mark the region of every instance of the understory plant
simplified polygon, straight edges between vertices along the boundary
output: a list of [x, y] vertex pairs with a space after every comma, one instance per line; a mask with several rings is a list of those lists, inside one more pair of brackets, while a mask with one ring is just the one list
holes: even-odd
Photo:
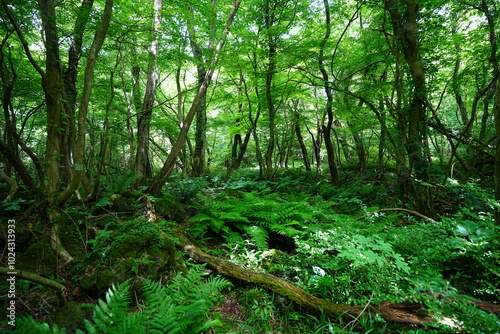
[[197, 215], [190, 219], [192, 223], [191, 232], [196, 236], [203, 236], [209, 229], [218, 234], [223, 233], [226, 240], [236, 244], [243, 243], [245, 238], [251, 240], [254, 245], [260, 249], [267, 249], [270, 232], [275, 232], [291, 238], [302, 233], [301, 228], [317, 220], [315, 209], [306, 201], [288, 201], [275, 194], [267, 195], [232, 191], [228, 192], [223, 192], [214, 198], [207, 196], [201, 196], [206, 205]]
[[[91, 334], [98, 333], [116, 334], [129, 333], [167, 333], [171, 334], [180, 333], [199, 333], [215, 326], [220, 326], [222, 321], [217, 317], [211, 318], [207, 316], [210, 310], [219, 299], [221, 290], [229, 286], [229, 282], [220, 277], [210, 277], [204, 281], [204, 272], [200, 265], [192, 269], [188, 275], [179, 274], [173, 278], [171, 283], [167, 286], [155, 281], [146, 279], [138, 283], [129, 280], [111, 288], [106, 294], [106, 301], [100, 300], [93, 308], [93, 318], [85, 321], [85, 328], [76, 330], [77, 334], [87, 333]], [[66, 329], [46, 323], [39, 323], [30, 317], [25, 317], [18, 320], [16, 332], [29, 334], [34, 333], [66, 333]], [[136, 302], [132, 302], [132, 293], [135, 289], [140, 297]]]

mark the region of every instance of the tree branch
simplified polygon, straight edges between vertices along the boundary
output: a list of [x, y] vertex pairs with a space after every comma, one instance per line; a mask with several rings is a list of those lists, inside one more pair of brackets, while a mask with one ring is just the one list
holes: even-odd
[[[436, 221], [431, 218], [426, 216], [416, 211], [411, 210], [403, 208], [383, 208], [370, 213], [368, 214], [373, 214], [381, 212], [400, 211], [406, 212], [419, 217], [426, 220], [433, 222], [435, 222]], [[365, 218], [366, 217], [361, 217], [356, 220], [361, 220]]]
[[58, 301], [59, 299], [60, 306], [63, 306], [66, 302], [66, 295], [65, 297], [66, 287], [59, 283], [36, 274], [18, 269], [10, 269], [6, 267], [0, 267], [0, 275], [7, 276], [11, 276], [30, 281], [36, 283], [38, 283], [53, 289], [56, 290]]

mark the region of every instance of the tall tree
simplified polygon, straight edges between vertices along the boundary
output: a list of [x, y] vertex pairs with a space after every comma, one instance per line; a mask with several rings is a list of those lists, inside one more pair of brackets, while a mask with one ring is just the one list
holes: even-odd
[[151, 120], [155, 101], [156, 90], [158, 82], [158, 65], [157, 67], [158, 56], [159, 38], [161, 23], [161, 15], [163, 4], [163, 0], [154, 0], [153, 23], [153, 35], [151, 43], [149, 47], [149, 55], [147, 75], [147, 81], [144, 95], [141, 107], [138, 115], [137, 132], [137, 149], [134, 166], [134, 170], [139, 176], [139, 183], [152, 176], [152, 168], [149, 149], [150, 131]]
[[198, 110], [201, 103], [207, 92], [207, 89], [211, 81], [223, 47], [233, 21], [240, 6], [241, 0], [235, 0], [233, 7], [229, 15], [221, 37], [215, 48], [213, 58], [207, 71], [203, 82], [200, 86], [182, 126], [181, 131], [176, 141], [171, 150], [169, 155], [162, 168], [155, 176], [147, 191], [151, 195], [156, 196], [160, 193], [161, 189], [170, 175], [181, 150], [184, 146], [190, 126], [195, 115]]
[[[205, 174], [207, 142], [206, 136], [207, 116], [207, 109], [206, 96], [204, 96], [200, 103], [199, 109], [196, 113], [195, 132], [195, 145], [193, 155], [193, 176], [202, 176]], [[190, 9], [191, 16], [188, 22], [188, 27], [190, 44], [194, 59], [197, 63], [197, 85], [198, 89], [202, 85], [206, 75], [207, 70], [205, 65], [206, 61], [200, 39], [198, 38], [195, 26], [195, 11], [192, 5]], [[209, 13], [215, 13], [216, 2], [215, 0], [211, 0], [210, 8], [203, 6], [199, 7]], [[215, 26], [215, 19], [214, 15], [209, 15], [209, 29], [213, 29]], [[206, 49], [209, 50], [213, 48], [213, 41], [209, 38]]]
[[[418, 210], [425, 215], [432, 216], [432, 193], [425, 184], [429, 181], [429, 162], [425, 156], [426, 134], [426, 109], [428, 104], [424, 65], [420, 53], [418, 33], [418, 23], [417, 19], [420, 5], [418, 1], [408, 0], [401, 2], [394, 0], [384, 0], [385, 6], [390, 15], [395, 37], [398, 45], [402, 52], [412, 78], [412, 84], [413, 92], [411, 100], [408, 106], [408, 127], [406, 147], [410, 165], [410, 172], [409, 179], [415, 204]], [[411, 177], [414, 172], [415, 178]]]
[[331, 85], [329, 76], [324, 63], [324, 54], [325, 46], [331, 35], [331, 20], [329, 0], [323, 0], [325, 13], [325, 34], [319, 45], [318, 64], [322, 76], [323, 82], [322, 80], [324, 90], [327, 98], [325, 109], [327, 116], [327, 122], [323, 130], [323, 134], [327, 153], [328, 164], [330, 172], [331, 181], [336, 187], [340, 187], [337, 165], [335, 151], [332, 139], [332, 130], [334, 118], [333, 113], [333, 91]]

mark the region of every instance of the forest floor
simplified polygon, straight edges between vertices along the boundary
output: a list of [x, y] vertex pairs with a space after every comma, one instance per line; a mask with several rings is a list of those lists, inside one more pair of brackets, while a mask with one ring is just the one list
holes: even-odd
[[[498, 306], [500, 298], [500, 251], [499, 228], [493, 224], [493, 210], [491, 194], [484, 185], [451, 181], [433, 188], [437, 214], [431, 218], [418, 214], [392, 177], [352, 180], [339, 189], [314, 175], [284, 174], [275, 182], [261, 180], [249, 170], [226, 183], [220, 178], [175, 179], [167, 185], [164, 197], [153, 198], [128, 190], [133, 179], [111, 180], [107, 192], [93, 205], [75, 204], [66, 210], [62, 240], [76, 260], [66, 268], [57, 268], [57, 262], [44, 237], [47, 228], [35, 214], [19, 216], [19, 240], [27, 240], [16, 259], [24, 269], [61, 283], [66, 287], [67, 304], [61, 309], [53, 290], [27, 280], [19, 279], [16, 283], [17, 315], [33, 317], [38, 323], [55, 324], [73, 333], [77, 328], [84, 330], [83, 319], [96, 319], [100, 311], [108, 321], [110, 315], [92, 305], [104, 304], [97, 301], [113, 298], [111, 285], [122, 287], [115, 295], [128, 289], [118, 284], [133, 279], [132, 290], [125, 314], [147, 313], [143, 297], [135, 284], [145, 277], [164, 284], [178, 293], [182, 284], [195, 287], [200, 291], [210, 291], [204, 284], [213, 284], [208, 296], [201, 317], [192, 318], [206, 326], [202, 331], [210, 333], [500, 333]], [[356, 307], [363, 316], [350, 319], [345, 313], [336, 317], [315, 313], [268, 287], [226, 274], [223, 279], [214, 265], [201, 266], [178, 250], [180, 244], [191, 243], [212, 257], [229, 261], [242, 269], [279, 278], [326, 302]], [[416, 305], [433, 319], [428, 323], [398, 323], [371, 312], [384, 303]], [[188, 292], [168, 306], [173, 311], [202, 302], [197, 290], [191, 296]], [[491, 304], [490, 313], [475, 306], [480, 300]], [[0, 328], [8, 329], [6, 314], [1, 314]], [[6, 217], [16, 217], [21, 210], [12, 210]], [[1, 288], [2, 299], [7, 299], [7, 288]], [[187, 239], [182, 241], [176, 233], [180, 230]], [[27, 329], [34, 324], [22, 320]], [[47, 333], [58, 332], [48, 326]], [[187, 277], [183, 284], [178, 275]]]

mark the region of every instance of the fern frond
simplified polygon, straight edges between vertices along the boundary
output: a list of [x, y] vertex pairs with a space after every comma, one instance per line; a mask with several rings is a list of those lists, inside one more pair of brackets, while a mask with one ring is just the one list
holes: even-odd
[[60, 328], [55, 324], [51, 326], [46, 323], [39, 323], [35, 321], [32, 317], [22, 317], [16, 320], [16, 329], [15, 333], [26, 334], [38, 333], [41, 334], [66, 334], [66, 328]]
[[255, 244], [255, 245], [261, 249], [267, 250], [268, 249], [268, 245], [269, 233], [266, 229], [260, 226], [252, 225], [254, 226], [247, 226], [246, 225], [245, 230], [252, 239], [252, 240]]
[[91, 333], [114, 333], [116, 328], [120, 324], [127, 314], [129, 308], [130, 296], [130, 279], [116, 286], [112, 286], [106, 293], [106, 302], [99, 300], [98, 304], [94, 306], [94, 313], [93, 322], [86, 321], [85, 324], [86, 329]]

